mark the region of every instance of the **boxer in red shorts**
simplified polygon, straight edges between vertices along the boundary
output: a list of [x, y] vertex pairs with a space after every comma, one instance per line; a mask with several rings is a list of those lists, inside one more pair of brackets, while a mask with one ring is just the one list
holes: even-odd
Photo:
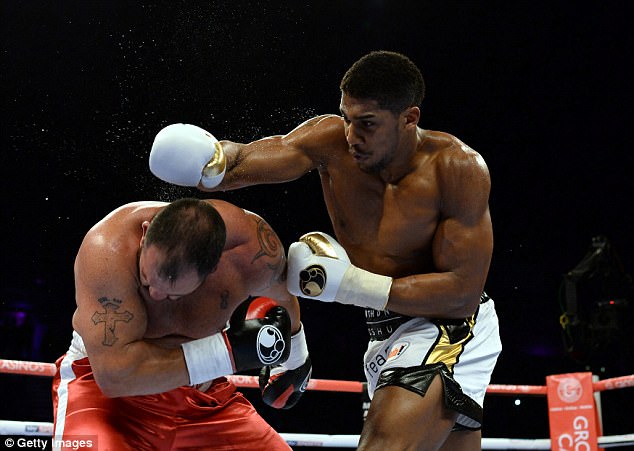
[[75, 260], [76, 311], [73, 317], [73, 340], [67, 353], [58, 360], [53, 386], [55, 425], [53, 448], [84, 439], [85, 449], [112, 450], [173, 450], [177, 449], [218, 450], [290, 450], [282, 438], [259, 416], [251, 404], [223, 376], [248, 369], [264, 368], [269, 375], [261, 384], [264, 402], [278, 408], [289, 408], [296, 403], [310, 377], [311, 365], [296, 298], [286, 291], [284, 249], [275, 233], [261, 217], [220, 200], [182, 199], [172, 203], [140, 202], [125, 205], [110, 213], [86, 234]]

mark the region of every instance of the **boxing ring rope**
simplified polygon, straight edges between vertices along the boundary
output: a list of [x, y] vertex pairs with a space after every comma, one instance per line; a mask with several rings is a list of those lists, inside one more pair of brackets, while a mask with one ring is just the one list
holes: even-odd
[[[289, 433], [280, 433], [290, 446], [300, 446], [354, 448], [358, 446], [359, 435], [336, 435]], [[49, 363], [0, 359], [0, 373], [52, 377], [56, 372], [55, 364]], [[0, 435], [52, 436], [54, 424], [46, 422], [31, 422], [0, 420]], [[546, 450], [551, 449], [551, 439], [521, 439], [499, 438], [482, 438], [482, 449], [537, 449]], [[364, 383], [353, 381], [311, 379], [306, 390], [357, 393], [363, 393], [365, 389]], [[487, 394], [531, 396], [547, 396], [548, 386], [528, 385], [510, 385], [490, 384], [487, 389]], [[594, 392], [634, 387], [634, 374], [592, 382], [592, 388]], [[604, 448], [634, 445], [634, 433], [620, 435], [597, 437], [598, 446]], [[233, 375], [226, 378], [240, 388], [259, 388], [257, 376]]]

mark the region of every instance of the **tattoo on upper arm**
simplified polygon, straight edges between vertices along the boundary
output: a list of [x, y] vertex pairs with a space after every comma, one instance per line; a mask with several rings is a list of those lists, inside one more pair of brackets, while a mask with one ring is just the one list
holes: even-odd
[[270, 284], [283, 282], [286, 276], [285, 267], [285, 257], [283, 247], [277, 235], [265, 221], [260, 218], [256, 218], [257, 234], [260, 246], [260, 250], [256, 254], [252, 260], [252, 263], [262, 257], [268, 257], [273, 261], [265, 263], [272, 273]]
[[266, 256], [273, 258], [279, 257], [279, 253], [281, 248], [281, 244], [276, 234], [265, 221], [260, 218], [256, 218], [257, 235], [260, 246], [260, 249], [254, 257], [252, 261], [253, 262], [261, 257]]
[[114, 298], [110, 299], [106, 297], [103, 297], [98, 300], [105, 310], [104, 312], [95, 312], [91, 318], [94, 324], [104, 323], [104, 339], [102, 344], [108, 346], [112, 346], [118, 339], [115, 334], [116, 323], [122, 321], [127, 323], [135, 317], [131, 312], [127, 311], [121, 313], [117, 312], [122, 302], [122, 301]]

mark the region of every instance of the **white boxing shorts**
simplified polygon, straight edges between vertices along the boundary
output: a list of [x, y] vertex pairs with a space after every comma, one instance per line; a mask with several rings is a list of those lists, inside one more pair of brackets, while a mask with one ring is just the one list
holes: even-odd
[[443, 382], [446, 405], [459, 413], [454, 430], [465, 429], [476, 430], [481, 428], [484, 396], [501, 349], [498, 320], [493, 300], [483, 293], [481, 305], [473, 316], [462, 320], [412, 318], [401, 324], [385, 339], [372, 339], [364, 356], [364, 369], [368, 383], [368, 393], [371, 399], [376, 389], [390, 385], [399, 386], [424, 396], [434, 377], [439, 374]]

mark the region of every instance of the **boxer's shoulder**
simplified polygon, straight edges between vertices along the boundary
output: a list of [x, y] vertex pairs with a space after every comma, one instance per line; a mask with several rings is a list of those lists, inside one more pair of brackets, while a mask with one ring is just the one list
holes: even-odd
[[[150, 221], [159, 210], [167, 204], [163, 202], [135, 202], [118, 207], [90, 228], [83, 239], [78, 254], [78, 260], [84, 263], [95, 261], [94, 257], [108, 258], [108, 261], [116, 261], [120, 263], [119, 258], [126, 262], [136, 262], [136, 256], [142, 235], [142, 224], [146, 221]], [[80, 258], [85, 255], [89, 257], [88, 261]]]
[[344, 122], [342, 117], [337, 115], [323, 115], [313, 118], [312, 122], [309, 121], [310, 126], [313, 130], [313, 133], [320, 137], [325, 142], [338, 143], [348, 148], [347, 142], [345, 139]]
[[348, 147], [345, 137], [343, 117], [335, 115], [321, 115], [308, 120], [301, 124], [285, 137], [285, 139], [303, 149], [308, 155], [317, 156], [330, 156], [332, 152], [338, 148], [345, 152]]
[[427, 130], [423, 130], [424, 137], [421, 141], [421, 148], [425, 154], [437, 156], [439, 164], [448, 164], [480, 158], [482, 157], [475, 150], [455, 136], [445, 132]]
[[126, 227], [135, 225], [144, 221], [150, 221], [157, 213], [161, 209], [169, 203], [154, 201], [139, 201], [125, 204], [115, 209], [109, 213], [88, 230], [88, 234], [102, 233], [113, 233]]
[[333, 114], [326, 114], [313, 117], [303, 122], [299, 127], [304, 128], [315, 128], [322, 131], [334, 130], [335, 131], [343, 128], [343, 119], [341, 116]]

